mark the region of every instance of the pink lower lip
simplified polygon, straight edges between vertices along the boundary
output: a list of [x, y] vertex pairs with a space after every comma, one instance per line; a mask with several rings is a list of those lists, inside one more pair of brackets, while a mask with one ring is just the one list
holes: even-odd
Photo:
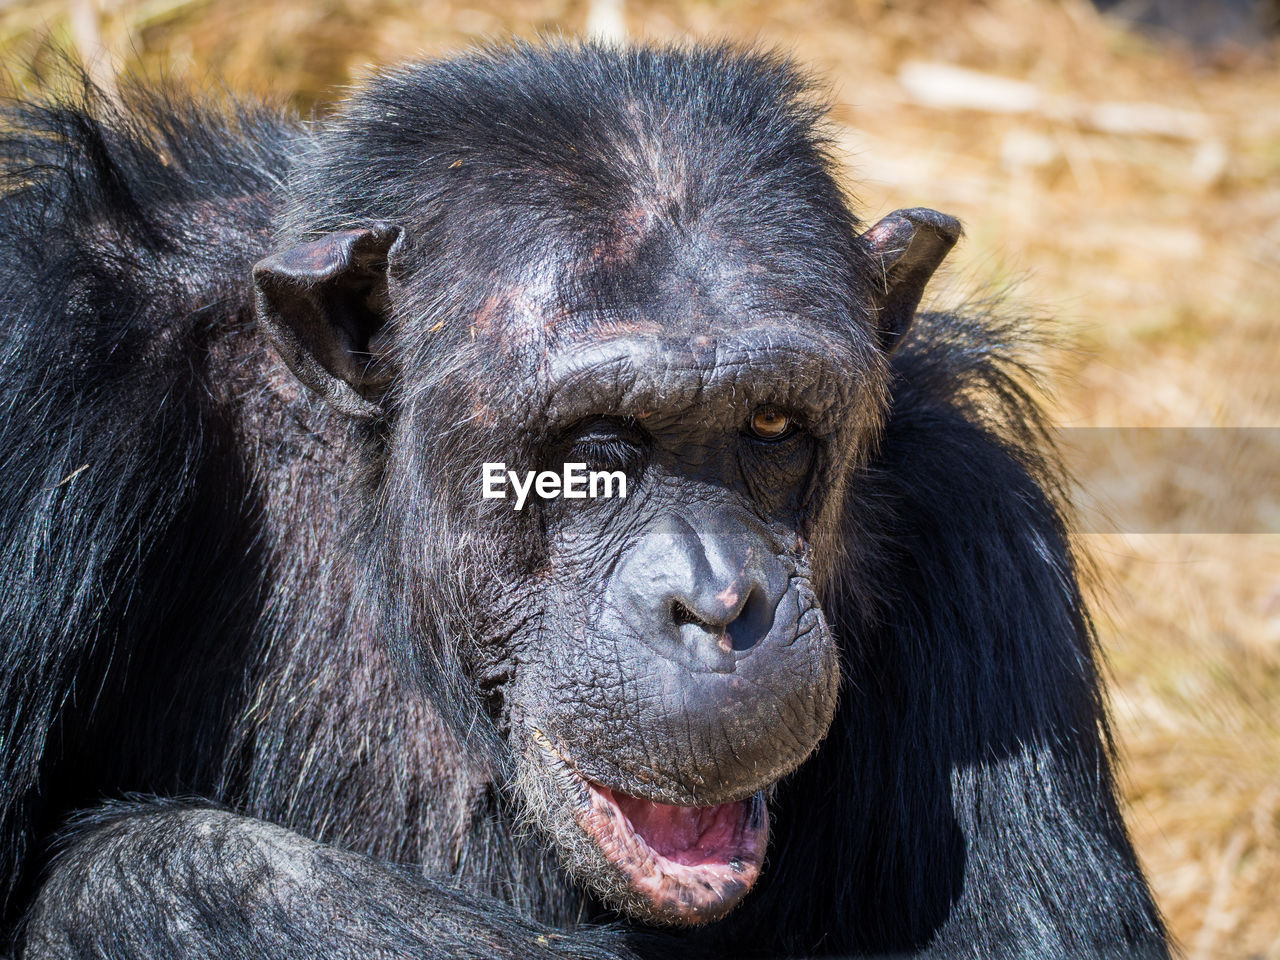
[[768, 821], [762, 797], [708, 807], [690, 807], [661, 804], [617, 792], [586, 780], [588, 802], [576, 811], [577, 820], [610, 860], [626, 877], [633, 889], [645, 897], [661, 917], [673, 923], [700, 923], [722, 916], [740, 901], [759, 875], [767, 841]]
[[700, 924], [720, 918], [740, 902], [759, 877], [768, 841], [769, 819], [763, 792], [745, 800], [705, 807], [668, 805], [622, 793], [585, 778], [536, 726], [530, 732], [545, 761], [561, 774], [569, 790], [575, 822], [623, 878], [630, 889], [648, 908], [644, 911], [650, 921], [678, 925]]

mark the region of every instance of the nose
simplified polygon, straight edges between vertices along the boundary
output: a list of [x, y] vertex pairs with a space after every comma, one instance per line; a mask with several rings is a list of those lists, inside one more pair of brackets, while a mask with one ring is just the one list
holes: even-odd
[[764, 527], [751, 517], [721, 513], [696, 526], [683, 516], [669, 516], [651, 527], [640, 544], [629, 553], [617, 571], [614, 584], [631, 615], [631, 627], [660, 648], [659, 652], [695, 667], [719, 671], [730, 670], [765, 639], [773, 626], [775, 610], [786, 588], [787, 577]]
[[[722, 650], [744, 652], [755, 646], [767, 632], [771, 618], [765, 593], [767, 588], [762, 568], [759, 545], [738, 537], [736, 542], [714, 544], [712, 549], [701, 539], [684, 538], [672, 559], [683, 574], [670, 589], [670, 615], [682, 638], [691, 643], [714, 641]], [[699, 631], [708, 635], [700, 638]]]

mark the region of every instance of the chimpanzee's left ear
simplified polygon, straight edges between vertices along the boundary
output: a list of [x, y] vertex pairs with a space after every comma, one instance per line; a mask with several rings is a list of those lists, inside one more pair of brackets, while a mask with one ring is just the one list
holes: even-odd
[[927, 208], [912, 208], [891, 212], [858, 238], [873, 260], [877, 272], [872, 280], [877, 329], [884, 349], [891, 352], [900, 343], [911, 324], [927, 283], [962, 233], [962, 227], [957, 219]]
[[294, 246], [260, 261], [253, 269], [260, 323], [272, 344], [298, 379], [339, 411], [356, 418], [375, 418], [382, 412], [378, 402], [383, 384], [374, 367], [371, 343], [389, 316], [387, 268], [390, 257], [403, 235], [399, 226], [379, 221], [366, 227], [331, 233], [318, 240]]

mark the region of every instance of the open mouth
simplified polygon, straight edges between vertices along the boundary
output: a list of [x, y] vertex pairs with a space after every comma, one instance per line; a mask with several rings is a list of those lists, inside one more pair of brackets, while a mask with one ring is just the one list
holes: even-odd
[[675, 924], [699, 924], [721, 917], [735, 906], [758, 879], [767, 844], [768, 818], [763, 792], [745, 800], [706, 807], [667, 805], [627, 795], [586, 779], [542, 737], [537, 737], [543, 749], [555, 759], [577, 789], [572, 812], [577, 823], [625, 879], [632, 892], [644, 900], [652, 918]]

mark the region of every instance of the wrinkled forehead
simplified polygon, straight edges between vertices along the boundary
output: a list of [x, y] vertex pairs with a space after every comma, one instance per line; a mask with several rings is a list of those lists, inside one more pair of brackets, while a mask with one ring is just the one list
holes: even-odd
[[748, 245], [711, 232], [672, 239], [660, 233], [629, 239], [574, 238], [573, 242], [550, 241], [541, 257], [517, 272], [513, 279], [498, 279], [477, 299], [471, 320], [473, 333], [491, 339], [511, 353], [565, 351], [611, 338], [653, 336], [720, 339], [745, 329], [765, 326], [806, 331], [838, 341], [861, 338], [867, 320], [850, 308], [852, 283], [842, 266], [809, 251], [754, 250]]

